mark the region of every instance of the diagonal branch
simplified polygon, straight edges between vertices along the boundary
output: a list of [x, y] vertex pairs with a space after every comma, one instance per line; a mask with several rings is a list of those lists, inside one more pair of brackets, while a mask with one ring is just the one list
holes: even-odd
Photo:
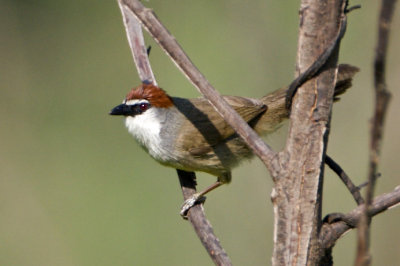
[[335, 162], [330, 156], [326, 155], [325, 159], [325, 163], [336, 173], [345, 185], [353, 197], [357, 204], [358, 205], [364, 204], [364, 200], [361, 195], [360, 190], [360, 188], [354, 185], [354, 184], [350, 178], [346, 173], [340, 166], [340, 165]]
[[[327, 223], [323, 224], [321, 231], [319, 240], [323, 248], [328, 249], [332, 248], [335, 244], [337, 240], [349, 230], [353, 228], [350, 224], [356, 225], [360, 220], [363, 215], [364, 211], [365, 205], [361, 205], [345, 215], [344, 214], [345, 219], [340, 219], [340, 221], [332, 223]], [[400, 202], [400, 186], [397, 186], [392, 192], [381, 195], [375, 198], [372, 202], [369, 209], [369, 214], [371, 217], [381, 213], [392, 208], [399, 206]], [[343, 220], [351, 221], [351, 224], [343, 222]]]
[[203, 95], [218, 112], [223, 117], [254, 152], [261, 159], [268, 169], [273, 177], [279, 168], [276, 159], [276, 154], [251, 128], [234, 110], [213, 87], [190, 60], [176, 40], [168, 31], [151, 10], [145, 7], [137, 0], [119, 0], [130, 9], [145, 28], [177, 66]]
[[316, 75], [331, 56], [333, 52], [337, 47], [344, 35], [347, 27], [347, 21], [344, 15], [341, 27], [333, 41], [329, 45], [318, 58], [318, 59], [314, 61], [312, 65], [309, 67], [294, 80], [289, 86], [288, 91], [286, 97], [286, 109], [290, 110], [292, 103], [292, 99], [297, 91], [298, 88], [311, 78]]
[[381, 147], [381, 143], [383, 132], [384, 121], [390, 98], [390, 92], [386, 89], [385, 78], [385, 69], [387, 49], [391, 22], [395, 7], [396, 0], [383, 0], [381, 3], [381, 11], [379, 20], [378, 39], [374, 65], [375, 77], [375, 109], [371, 127], [371, 132], [368, 182], [365, 199], [366, 201], [364, 212], [360, 221], [358, 233], [358, 243], [356, 261], [355, 265], [370, 265], [369, 243], [370, 206], [373, 198]]

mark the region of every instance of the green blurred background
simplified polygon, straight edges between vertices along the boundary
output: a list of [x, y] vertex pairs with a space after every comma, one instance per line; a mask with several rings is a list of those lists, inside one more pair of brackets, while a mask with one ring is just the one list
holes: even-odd
[[[177, 215], [182, 198], [175, 170], [159, 166], [135, 143], [123, 125], [123, 119], [109, 116], [108, 111], [121, 101], [130, 88], [139, 84], [116, 1], [102, 1], [0, 0], [1, 49], [0, 132], [0, 265], [213, 265], [189, 224]], [[297, 42], [299, 1], [161, 1], [153, 0], [144, 4], [153, 8], [158, 16], [176, 37], [198, 67], [221, 93], [257, 97], [289, 83], [293, 77]], [[362, 70], [355, 79], [353, 88], [335, 105], [328, 153], [339, 162], [358, 184], [365, 180], [367, 172], [369, 120], [373, 109], [372, 66], [375, 44], [378, 1], [351, 2], [364, 7], [350, 14], [347, 33], [342, 43], [340, 61], [360, 66]], [[270, 199], [272, 182], [259, 160], [244, 164], [233, 172], [233, 183], [207, 196], [206, 211], [221, 242], [236, 265], [269, 265], [272, 251], [273, 214]], [[396, 11], [389, 50], [387, 83], [393, 95], [387, 121], [377, 194], [390, 191], [399, 183], [400, 164], [397, 157], [400, 152], [398, 110], [400, 103], [398, 89], [400, 66], [400, 15]], [[372, 226], [372, 252], [374, 265], [396, 265], [400, 260], [400, 208], [391, 210], [374, 219]], [[198, 97], [198, 93], [150, 38], [146, 40], [153, 45], [151, 61], [159, 84], [171, 94], [184, 97]], [[349, 211], [355, 207], [355, 203], [337, 177], [327, 170], [324, 194], [324, 213]], [[355, 250], [355, 232], [350, 232], [340, 240], [334, 250], [335, 265], [349, 265], [353, 263]], [[276, 149], [283, 147], [287, 126], [265, 139]], [[199, 173], [199, 186], [203, 187], [214, 181], [214, 177]]]

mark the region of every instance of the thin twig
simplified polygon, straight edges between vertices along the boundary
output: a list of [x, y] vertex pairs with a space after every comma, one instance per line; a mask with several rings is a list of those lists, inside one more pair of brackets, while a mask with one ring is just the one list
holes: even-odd
[[325, 163], [336, 173], [345, 185], [353, 197], [357, 204], [358, 205], [364, 204], [364, 200], [361, 195], [358, 187], [354, 185], [350, 178], [340, 166], [340, 165], [335, 162], [330, 156], [326, 155], [325, 159]]
[[[231, 261], [225, 251], [222, 247], [218, 239], [215, 235], [212, 227], [209, 221], [205, 217], [204, 211], [203, 204], [198, 204], [189, 209], [187, 216], [203, 245], [212, 259], [216, 265], [232, 265]], [[178, 175], [182, 189], [183, 195], [185, 200], [191, 197], [196, 191], [196, 178], [195, 173], [177, 170]]]
[[[340, 41], [343, 37], [346, 31], [347, 25], [347, 17], [343, 15], [342, 20], [340, 25], [341, 25], [340, 29], [335, 37], [331, 43], [306, 71], [302, 73], [289, 85], [286, 96], [286, 107], [289, 111], [291, 108], [293, 98], [298, 88], [308, 80], [317, 75], [323, 66], [327, 61], [331, 55], [333, 51], [340, 43]], [[361, 8], [360, 4], [348, 8], [346, 3], [344, 14], [347, 14], [354, 10]]]
[[365, 199], [366, 201], [364, 212], [359, 224], [356, 263], [357, 266], [368, 265], [370, 264], [371, 257], [369, 253], [370, 217], [370, 206], [373, 198], [381, 147], [381, 143], [383, 132], [384, 121], [390, 98], [390, 92], [386, 89], [385, 74], [385, 68], [388, 42], [392, 17], [395, 7], [396, 0], [383, 0], [381, 3], [381, 11], [379, 20], [378, 39], [374, 64], [375, 92], [375, 109], [371, 127], [371, 134], [368, 182]]
[[315, 76], [321, 69], [324, 64], [325, 64], [332, 54], [333, 50], [340, 44], [340, 41], [344, 35], [347, 25], [347, 19], [344, 15], [342, 18], [340, 29], [334, 39], [330, 44], [323, 52], [313, 63], [307, 70], [302, 73], [294, 80], [292, 82], [289, 86], [286, 96], [286, 109], [291, 110], [292, 100], [298, 88], [308, 80]]
[[[365, 205], [360, 205], [345, 215], [347, 221], [352, 221], [351, 223], [345, 222], [341, 220], [331, 223], [327, 223], [323, 224], [321, 231], [319, 240], [323, 248], [327, 249], [333, 247], [338, 239], [349, 230], [352, 229], [351, 224], [357, 224], [363, 215], [364, 211]], [[369, 210], [369, 214], [371, 217], [383, 212], [389, 209], [399, 206], [400, 202], [400, 186], [397, 186], [392, 192], [383, 194], [375, 198], [370, 206]]]
[[129, 45], [131, 49], [132, 55], [140, 78], [142, 82], [152, 83], [157, 86], [157, 83], [148, 58], [150, 50], [150, 47], [146, 49], [141, 25], [132, 12], [127, 6], [122, 3], [122, 1], [118, 0], [118, 3], [121, 11], [126, 32]]
[[[357, 186], [358, 189], [360, 190], [368, 185], [368, 181], [366, 181]], [[381, 177], [381, 174], [379, 173], [377, 173], [376, 178], [377, 179]]]

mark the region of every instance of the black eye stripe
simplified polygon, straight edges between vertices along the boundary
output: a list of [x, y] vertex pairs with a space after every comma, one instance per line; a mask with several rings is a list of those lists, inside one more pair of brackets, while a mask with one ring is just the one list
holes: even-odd
[[139, 108], [143, 111], [147, 110], [148, 108], [148, 104], [146, 103], [141, 103], [140, 105], [139, 103]]
[[133, 104], [130, 102], [132, 104], [127, 104], [127, 102], [126, 101], [121, 104], [113, 108], [110, 113], [112, 115], [117, 115], [130, 116], [135, 117], [133, 116], [139, 115], [143, 113], [151, 107], [150, 103], [141, 101], [142, 102], [137, 102]]
[[141, 102], [143, 103], [138, 103], [130, 106], [131, 108], [131, 112], [136, 115], [136, 114], [140, 114], [146, 111], [150, 106], [150, 104], [149, 103]]

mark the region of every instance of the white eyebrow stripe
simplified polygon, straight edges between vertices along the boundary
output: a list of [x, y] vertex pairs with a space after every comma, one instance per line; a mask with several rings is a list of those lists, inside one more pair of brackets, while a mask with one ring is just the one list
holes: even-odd
[[148, 103], [150, 102], [144, 99], [133, 99], [128, 101], [124, 100], [124, 103], [127, 105], [134, 105], [144, 103], [150, 104]]

